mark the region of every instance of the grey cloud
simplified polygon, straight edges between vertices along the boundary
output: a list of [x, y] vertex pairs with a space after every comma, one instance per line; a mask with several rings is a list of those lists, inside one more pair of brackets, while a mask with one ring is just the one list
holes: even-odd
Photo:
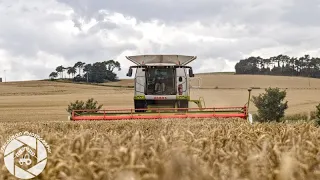
[[292, 25], [301, 27], [310, 26], [319, 26], [320, 24], [319, 18], [320, 14], [320, 1], [318, 0], [306, 0], [302, 1], [298, 0], [294, 0], [294, 1], [281, 17], [282, 21], [290, 23]]
[[[188, 41], [188, 37], [180, 36], [175, 39], [173, 44], [166, 44], [162, 46], [155, 42], [148, 42], [151, 46], [152, 52], [148, 52], [146, 53], [159, 54], [180, 54], [197, 56], [199, 58], [190, 64], [194, 68], [195, 72], [199, 72], [201, 69], [205, 69], [207, 71], [218, 71], [226, 68], [227, 64], [224, 60], [226, 59], [230, 61], [235, 63], [243, 58], [243, 54], [249, 54], [256, 50], [272, 47], [277, 45], [277, 42], [273, 41], [269, 39], [257, 38], [241, 38], [235, 41], [228, 41], [228, 39], [223, 40], [209, 41], [200, 41], [192, 42]], [[210, 67], [207, 67], [209, 63]]]
[[[160, 22], [170, 26], [184, 28], [190, 23], [194, 21], [198, 21], [207, 28], [209, 32], [199, 32], [211, 36], [215, 36], [231, 38], [248, 38], [253, 37], [264, 38], [269, 37], [281, 44], [296, 45], [305, 40], [298, 36], [298, 40], [294, 40], [297, 34], [290, 33], [293, 25], [299, 26], [299, 33], [303, 32], [300, 25], [305, 26], [318, 23], [317, 18], [318, 13], [320, 13], [318, 4], [316, 0], [303, 1], [293, 0], [273, 0], [267, 1], [241, 0], [243, 1], [235, 0], [228, 1], [220, 0], [201, 0], [196, 3], [190, 0], [182, 1], [183, 0], [173, 1], [157, 1], [153, 0], [149, 1], [144, 0], [130, 1], [118, 0], [120, 1], [106, 1], [98, 0], [92, 1], [86, 0], [78, 1], [74, 0], [70, 1], [62, 0], [57, 0], [67, 4], [74, 9], [78, 16], [85, 19], [98, 18], [102, 19], [102, 15], [98, 10], [105, 10], [111, 13], [118, 12], [135, 18], [139, 21], [145, 22], [155, 19], [160, 20]], [[216, 34], [215, 29], [220, 29], [222, 26], [230, 26], [224, 32]], [[236, 29], [240, 26], [244, 27], [241, 29]], [[279, 32], [283, 36], [278, 35]]]
[[[268, 49], [278, 49], [284, 51], [283, 47], [291, 47], [290, 52], [301, 52], [305, 50], [315, 50], [320, 44], [320, 25], [317, 20], [320, 11], [315, 0], [302, 1], [294, 0], [271, 0], [267, 1], [257, 0], [202, 0], [194, 1], [188, 0], [168, 1], [143, 0], [129, 1], [120, 0], [116, 1], [88, 0], [63, 0], [51, 1], [31, 0], [26, 3], [16, 3], [6, 0], [4, 4], [0, 1], [0, 49], [4, 50], [14, 58], [21, 56], [24, 60], [21, 66], [17, 66], [17, 61], [13, 60], [9, 62], [16, 73], [11, 76], [17, 79], [22, 77], [24, 73], [30, 73], [39, 78], [45, 77], [56, 67], [48, 68], [43, 68], [44, 64], [32, 61], [40, 50], [47, 54], [63, 58], [66, 62], [66, 66], [80, 60], [89, 63], [118, 57], [125, 68], [127, 62], [124, 57], [127, 52], [142, 54], [158, 53], [195, 55], [199, 58], [192, 64], [196, 71], [211, 66], [211, 70], [221, 70], [227, 66], [224, 59], [234, 62], [252, 53]], [[137, 22], [136, 27], [140, 27], [141, 24], [155, 20], [166, 26], [166, 31], [162, 36], [165, 42], [159, 42], [148, 37], [152, 32], [148, 32], [147, 36], [130, 25], [118, 24], [105, 20], [106, 16], [118, 13], [135, 18]], [[59, 27], [59, 30], [56, 24], [65, 21], [73, 22], [75, 27], [79, 28], [80, 34], [72, 34], [60, 30], [73, 28]], [[98, 20], [97, 24], [87, 30], [81, 21], [89, 22], [93, 19]], [[75, 12], [72, 17], [58, 12], [72, 7]], [[202, 40], [194, 40], [184, 33], [203, 36]], [[122, 78], [128, 69], [123, 69], [121, 72], [117, 72]], [[200, 22], [201, 28], [191, 25], [196, 21]], [[171, 41], [166, 41], [166, 34], [175, 38]], [[177, 33], [174, 28], [178, 29], [182, 33]], [[209, 40], [213, 38], [218, 40]]]
[[98, 32], [103, 29], [111, 30], [119, 28], [117, 29], [119, 29], [121, 28], [117, 25], [113, 23], [107, 22], [101, 22], [101, 21], [96, 24], [96, 25], [89, 29], [89, 33], [94, 34]]
[[[67, 66], [79, 61], [83, 61], [89, 63], [111, 59], [116, 57], [125, 50], [132, 50], [136, 49], [136, 45], [129, 42], [124, 43], [111, 40], [107, 37], [111, 33], [126, 38], [132, 37], [138, 39], [142, 37], [141, 33], [135, 31], [129, 27], [122, 27], [110, 22], [99, 22], [86, 33], [82, 32], [76, 35], [72, 35], [57, 28], [57, 23], [73, 19], [62, 13], [65, 8], [53, 3], [52, 7], [45, 8], [48, 4], [44, 2], [33, 0], [26, 7], [22, 3], [18, 5], [15, 2], [10, 8], [0, 3], [0, 9], [1, 13], [0, 20], [1, 25], [0, 32], [0, 50], [4, 50], [8, 56], [0, 57], [7, 66], [12, 68], [8, 72], [8, 80], [19, 80], [26, 78], [30, 75], [34, 78], [47, 78], [48, 74], [56, 68], [63, 61], [57, 62], [56, 66], [44, 68], [45, 64], [48, 59], [38, 62], [33, 61], [38, 58], [39, 51], [57, 57], [62, 57], [65, 61], [62, 65]], [[65, 27], [59, 27], [63, 29]], [[48, 56], [47, 58], [53, 58]], [[20, 60], [14, 60], [18, 58]]]
[[[228, 1], [222, 0], [199, 0], [195, 1], [191, 0], [162, 1], [150, 0], [151, 1], [143, 0], [130, 1], [122, 0], [113, 1], [91, 0], [84, 0], [80, 1], [74, 0], [57, 0], [60, 2], [66, 3], [72, 7], [78, 15], [86, 19], [96, 16], [99, 10], [104, 9], [113, 12], [118, 12], [128, 16], [132, 16], [142, 21], [149, 21], [155, 19], [163, 20], [164, 22], [177, 24], [181, 21], [185, 22], [198, 21], [209, 24], [216, 22], [221, 22], [226, 21], [234, 23], [255, 23], [257, 24], [269, 22], [273, 22], [282, 12], [282, 7], [287, 7], [287, 4], [282, 0], [274, 1], [276, 0], [266, 1], [246, 1], [232, 0]], [[291, 0], [287, 0], [286, 2], [291, 2]]]
[[[118, 27], [112, 23], [104, 22], [99, 22], [96, 26], [91, 29], [89, 34], [82, 34], [71, 37], [57, 31], [56, 30], [52, 23], [56, 21], [66, 20], [68, 18], [59, 14], [46, 16], [43, 18], [32, 18], [38, 16], [37, 12], [24, 17], [16, 17], [13, 13], [11, 16], [12, 21], [7, 21], [7, 17], [0, 16], [0, 21], [2, 25], [0, 29], [0, 48], [6, 50], [12, 54], [28, 57], [34, 57], [39, 50], [63, 56], [67, 59], [77, 59], [79, 58], [84, 60], [94, 58], [106, 58], [115, 56], [125, 49], [134, 49], [135, 45], [129, 43], [125, 44], [118, 44], [109, 40], [107, 47], [102, 43], [100, 38], [107, 38], [105, 37], [99, 37], [94, 34], [99, 30], [103, 29], [107, 33]], [[127, 35], [140, 37], [142, 35], [133, 33], [128, 30], [120, 29], [118, 28], [119, 33], [125, 37]], [[27, 19], [33, 19], [33, 22]]]
[[83, 17], [87, 18], [96, 16], [98, 11], [102, 9], [105, 9], [112, 12], [118, 12], [128, 16], [132, 16], [137, 18], [138, 20], [147, 21], [155, 19], [159, 19], [169, 21], [194, 20], [208, 16], [212, 16], [218, 14], [225, 5], [230, 3], [226, 3], [222, 0], [198, 0], [196, 4], [195, 1], [190, 0], [184, 1], [179, 0], [177, 1], [157, 1], [153, 0], [149, 1], [144, 0], [128, 1], [123, 0], [113, 1], [101, 1], [97, 0], [93, 1], [89, 0], [84, 0], [80, 1], [74, 0], [57, 0], [67, 4], [74, 8], [75, 12]]

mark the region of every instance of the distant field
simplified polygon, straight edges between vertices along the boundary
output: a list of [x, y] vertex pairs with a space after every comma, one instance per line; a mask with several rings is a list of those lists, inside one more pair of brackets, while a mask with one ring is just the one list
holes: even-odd
[[253, 75], [225, 75], [223, 74], [219, 75], [204, 74], [206, 75], [201, 75], [195, 76], [202, 79], [202, 87], [207, 88], [217, 87], [222, 88], [242, 88], [255, 87], [266, 88], [270, 87], [289, 88], [320, 88], [320, 79], [300, 77], [280, 76], [275, 76]]
[[83, 85], [67, 83], [63, 83], [40, 81], [30, 81], [28, 82], [0, 83], [0, 121], [13, 121], [17, 120], [24, 121], [61, 121], [67, 120], [68, 113], [66, 112], [67, 104], [76, 100], [86, 100], [91, 97], [99, 101], [100, 104], [104, 104], [105, 108], [109, 106], [116, 107], [132, 107], [132, 96], [128, 90], [123, 90], [116, 88], [88, 85]]
[[[280, 76], [275, 76], [253, 75], [235, 75], [231, 73], [207, 73], [195, 75], [195, 78], [193, 78], [192, 83], [194, 85], [198, 85], [198, 79], [200, 79], [202, 88], [229, 88], [234, 89], [254, 87], [266, 88], [268, 87], [291, 88], [295, 89], [306, 88], [312, 88], [310, 89], [319, 88], [320, 90], [320, 79], [302, 77]], [[128, 86], [127, 85], [133, 86], [133, 79], [125, 79], [118, 82], [106, 83], [108, 84]]]
[[[25, 82], [14, 82], [0, 83], [0, 121], [34, 121], [38, 120], [51, 121], [61, 121], [67, 120], [68, 113], [66, 111], [67, 106], [71, 101], [80, 100], [86, 100], [92, 97], [102, 104], [104, 108], [133, 108], [133, 89], [127, 88], [109, 87], [79, 84], [64, 83], [45, 81], [27, 81]], [[287, 99], [289, 102], [288, 114], [307, 112], [311, 111], [320, 101], [320, 79], [310, 79], [310, 88], [308, 78], [293, 77], [239, 75], [221, 74], [204, 74], [195, 76], [200, 77], [202, 82], [201, 87], [207, 89], [192, 89], [191, 95], [193, 99], [204, 98], [207, 107], [212, 106], [242, 106], [247, 102], [248, 94], [246, 88], [254, 86], [263, 88], [274, 87], [288, 88], [287, 93]], [[111, 85], [133, 85], [132, 79], [127, 79], [117, 82], [107, 84]], [[264, 92], [264, 89], [254, 89], [251, 95], [257, 95]], [[256, 109], [251, 102], [250, 112], [255, 113]], [[193, 79], [192, 84], [197, 86], [197, 80]]]

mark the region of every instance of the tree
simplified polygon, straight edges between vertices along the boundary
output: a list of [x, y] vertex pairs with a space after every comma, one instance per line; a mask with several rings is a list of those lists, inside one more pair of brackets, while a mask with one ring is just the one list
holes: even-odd
[[79, 69], [79, 74], [81, 77], [81, 70], [84, 66], [86, 63], [85, 62], [77, 61], [79, 62], [75, 63], [74, 67]]
[[84, 79], [88, 80], [89, 82], [102, 83], [106, 81], [114, 81], [117, 79], [117, 75], [113, 72], [111, 71], [112, 69], [112, 67], [109, 71], [108, 67], [110, 66], [106, 66], [106, 62], [97, 62], [93, 64], [87, 64], [85, 65], [83, 70], [85, 73], [84, 75]]
[[[84, 62], [78, 62], [72, 67], [65, 68], [61, 65], [56, 68], [56, 71], [62, 75], [64, 70], [67, 69], [67, 74], [69, 74], [69, 78], [71, 73], [73, 76], [73, 81], [76, 82], [86, 82], [103, 83], [107, 81], [114, 81], [118, 80], [117, 74], [113, 72], [116, 69], [121, 70], [121, 67], [119, 62], [112, 60], [108, 60], [110, 61], [96, 62], [92, 64], [87, 64]], [[75, 76], [78, 68], [79, 70], [79, 74]], [[81, 68], [85, 74], [81, 75], [81, 73]]]
[[57, 77], [58, 75], [58, 73], [56, 72], [51, 72], [49, 76], [49, 78], [53, 79]]
[[63, 78], [63, 74], [64, 68], [61, 64], [60, 66], [56, 67], [56, 72], [59, 73], [60, 73], [60, 77]]
[[269, 88], [264, 90], [267, 91], [263, 94], [258, 95], [260, 96], [253, 96], [252, 102], [254, 103], [258, 110], [258, 115], [259, 120], [264, 122], [273, 121], [279, 122], [282, 117], [284, 117], [285, 110], [288, 108], [288, 101], [284, 102], [283, 102], [286, 96], [286, 91], [282, 91], [281, 92], [279, 88]]
[[107, 69], [108, 70], [112, 72], [113, 72], [114, 69], [117, 68], [119, 72], [121, 70], [121, 66], [119, 62], [117, 61], [111, 60], [107, 60], [109, 61], [104, 61], [105, 65], [106, 65]]
[[303, 76], [307, 77], [320, 78], [320, 58], [315, 57], [311, 57], [307, 54], [301, 57], [290, 57], [286, 55], [281, 54], [279, 55], [268, 58], [261, 58], [260, 56], [254, 57], [249, 57], [245, 59], [241, 59], [235, 66], [236, 74], [269, 74], [273, 75], [294, 76]]
[[88, 83], [89, 81], [90, 83], [91, 79], [89, 79], [89, 75], [91, 70], [92, 70], [92, 64], [86, 64], [83, 69], [83, 71], [85, 74], [84, 73], [84, 77]]
[[107, 70], [105, 64], [102, 62], [97, 62], [93, 64], [89, 72], [89, 78], [91, 81], [89, 82], [103, 83], [105, 80], [107, 76], [106, 72]]
[[76, 73], [76, 68], [74, 67], [68, 67], [67, 73], [70, 75], [71, 73], [72, 75], [73, 79], [74, 77], [74, 76]]

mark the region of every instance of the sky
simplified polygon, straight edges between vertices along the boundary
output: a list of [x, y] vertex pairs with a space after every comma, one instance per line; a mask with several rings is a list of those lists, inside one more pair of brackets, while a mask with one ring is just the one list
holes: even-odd
[[320, 14], [320, 0], [314, 0], [206, 0], [177, 0], [173, 1], [139, 0], [132, 1], [122, 0], [113, 1], [109, 0], [13, 0], [0, 0], [0, 77], [4, 77], [4, 69], [7, 81], [35, 80], [47, 78], [50, 73], [59, 65], [72, 66], [78, 61], [89, 63], [114, 59], [121, 63], [122, 71], [116, 71], [119, 78], [124, 78], [131, 63], [124, 56], [147, 54], [177, 54], [197, 56], [196, 60], [190, 64], [194, 69], [194, 73], [226, 71], [234, 71], [235, 64], [241, 59], [253, 56], [269, 57], [281, 54], [286, 54], [290, 56], [302, 56], [306, 54], [320, 57], [320, 22], [318, 18]]

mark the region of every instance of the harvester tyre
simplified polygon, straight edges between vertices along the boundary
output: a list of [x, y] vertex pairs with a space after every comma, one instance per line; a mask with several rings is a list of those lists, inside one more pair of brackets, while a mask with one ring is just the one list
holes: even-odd
[[[181, 100], [179, 101], [178, 102], [178, 108], [188, 108], [189, 107], [189, 103], [188, 100]], [[181, 112], [185, 112], [188, 110], [178, 110]]]
[[146, 102], [144, 101], [139, 100], [135, 100], [134, 103], [135, 112], [146, 112], [146, 110], [137, 110], [140, 109], [146, 109], [147, 107], [146, 106]]

